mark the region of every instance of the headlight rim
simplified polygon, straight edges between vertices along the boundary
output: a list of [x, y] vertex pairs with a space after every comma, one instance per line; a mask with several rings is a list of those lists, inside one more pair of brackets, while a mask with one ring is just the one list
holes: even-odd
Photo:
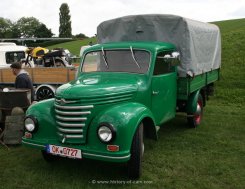
[[[38, 129], [38, 123], [37, 119], [33, 116], [31, 115], [29, 115], [25, 117], [24, 122], [25, 130], [31, 133], [35, 133]], [[35, 126], [33, 131], [31, 131], [27, 130], [25, 122], [27, 118], [28, 120], [28, 118], [32, 120], [34, 122], [34, 126]]]
[[[99, 139], [101, 142], [106, 144], [111, 143], [115, 140], [116, 136], [116, 131], [115, 127], [111, 124], [107, 122], [101, 122], [98, 127], [97, 130], [97, 135]], [[99, 134], [99, 129], [104, 126], [110, 129], [111, 133], [112, 133], [112, 137], [109, 141], [105, 141], [102, 139], [101, 138]]]

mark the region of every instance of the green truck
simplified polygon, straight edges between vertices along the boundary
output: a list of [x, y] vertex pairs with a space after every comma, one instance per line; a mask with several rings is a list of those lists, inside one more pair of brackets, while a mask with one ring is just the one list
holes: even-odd
[[214, 82], [219, 79], [221, 60], [221, 46], [219, 29], [215, 25], [200, 22], [173, 15], [137, 15], [123, 17], [103, 22], [97, 27], [97, 37], [99, 44], [92, 46], [84, 51], [81, 60], [81, 64], [75, 80], [61, 86], [56, 90], [55, 98], [41, 101], [29, 107], [26, 113], [25, 124], [25, 134], [22, 141], [24, 145], [41, 150], [43, 156], [46, 161], [53, 161], [59, 156], [79, 159], [86, 158], [112, 162], [127, 163], [129, 178], [140, 178], [142, 159], [144, 152], [144, 138], [157, 139], [157, 132], [165, 123], [176, 116], [176, 112], [185, 112], [187, 116], [187, 121], [192, 128], [200, 125], [203, 115], [203, 109], [209, 96], [213, 93]]

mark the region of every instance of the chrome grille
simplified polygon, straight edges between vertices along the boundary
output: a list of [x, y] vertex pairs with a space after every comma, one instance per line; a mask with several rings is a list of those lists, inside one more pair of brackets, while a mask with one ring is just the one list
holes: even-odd
[[72, 99], [67, 99], [56, 97], [55, 102], [55, 112], [56, 116], [57, 132], [59, 139], [62, 143], [81, 144], [85, 143], [86, 139], [87, 128], [90, 121], [91, 121], [92, 111], [96, 114], [96, 112], [101, 105], [109, 105], [115, 103], [129, 101], [133, 98], [134, 92], [125, 92], [123, 93], [111, 94], [100, 96], [91, 96], [93, 97], [87, 96], [82, 98]]
[[56, 99], [55, 102], [56, 124], [57, 122], [57, 133], [60, 138], [61, 143], [81, 143], [85, 142], [86, 130], [86, 121], [88, 120], [88, 116], [91, 114], [91, 110], [95, 107], [92, 105], [87, 105], [83, 106], [79, 105], [78, 101], [72, 100]]

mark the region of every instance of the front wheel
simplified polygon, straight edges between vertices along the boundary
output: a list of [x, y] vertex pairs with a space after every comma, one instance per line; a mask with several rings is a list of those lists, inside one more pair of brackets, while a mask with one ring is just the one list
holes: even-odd
[[201, 95], [202, 94], [199, 94], [198, 99], [196, 106], [196, 111], [191, 113], [188, 113], [187, 116], [188, 125], [193, 128], [195, 128], [201, 124], [201, 122], [203, 115], [203, 99]]
[[129, 161], [128, 162], [128, 175], [130, 179], [137, 179], [140, 177], [141, 173], [141, 167], [144, 150], [143, 135], [143, 124], [141, 123], [137, 129], [137, 130], [133, 138], [133, 141], [131, 147], [131, 156]]

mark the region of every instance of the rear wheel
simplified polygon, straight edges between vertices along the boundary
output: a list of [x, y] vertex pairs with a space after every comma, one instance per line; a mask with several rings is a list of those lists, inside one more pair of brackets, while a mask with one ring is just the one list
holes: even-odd
[[202, 120], [203, 114], [203, 99], [201, 95], [202, 94], [199, 94], [198, 99], [196, 106], [196, 111], [191, 113], [188, 113], [187, 117], [188, 123], [190, 127], [195, 128], [200, 125]]
[[143, 135], [143, 124], [141, 123], [138, 128], [133, 138], [133, 141], [131, 147], [131, 156], [129, 161], [128, 162], [128, 174], [129, 178], [134, 179], [136, 179], [140, 177], [141, 173], [141, 167], [144, 150]]
[[38, 101], [46, 99], [49, 99], [54, 97], [54, 91], [50, 88], [46, 86], [42, 86], [44, 87], [41, 87], [37, 90], [36, 95], [36, 97]]

